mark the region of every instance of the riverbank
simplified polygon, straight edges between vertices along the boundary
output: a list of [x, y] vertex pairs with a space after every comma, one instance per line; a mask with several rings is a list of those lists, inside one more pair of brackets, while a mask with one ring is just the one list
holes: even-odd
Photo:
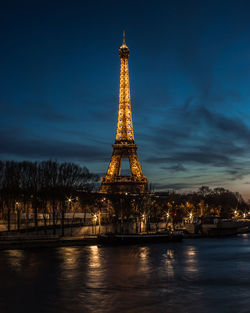
[[[0, 236], [0, 250], [9, 250], [22, 249], [20, 250], [29, 249], [33, 249], [61, 247], [86, 246], [95, 246], [99, 244], [97, 235], [85, 236], [66, 236], [64, 237], [40, 235], [41, 236], [10, 236], [6, 237]], [[204, 239], [209, 237], [203, 234], [184, 234], [183, 239]], [[218, 236], [217, 239], [228, 237], [235, 237], [236, 235], [230, 236]]]
[[50, 236], [25, 236], [27, 237], [22, 236], [16, 237], [18, 236], [12, 236], [8, 237], [1, 237], [0, 244], [0, 250], [18, 249], [39, 248], [57, 247], [70, 246], [84, 246], [97, 245], [97, 236], [66, 237]]
[[[98, 245], [100, 244], [100, 240], [97, 235], [87, 236], [60, 237], [56, 236], [36, 235], [22, 236], [24, 235], [16, 236], [0, 236], [0, 250], [18, 249], [41, 248], [57, 247], [72, 246], [87, 246]], [[139, 244], [146, 244], [150, 242], [159, 243], [162, 243], [162, 239], [164, 237], [164, 233], [159, 234], [150, 234], [156, 237], [153, 237], [153, 240], [149, 241], [148, 238], [151, 235], [145, 234], [141, 234], [135, 237], [140, 239]], [[168, 242], [174, 242], [182, 240], [176, 240], [177, 235], [172, 236], [166, 233], [165, 236], [170, 238], [163, 240], [167, 243]], [[129, 238], [130, 238], [136, 235], [130, 235]], [[111, 239], [114, 237], [110, 237]], [[158, 242], [157, 237], [159, 240]]]

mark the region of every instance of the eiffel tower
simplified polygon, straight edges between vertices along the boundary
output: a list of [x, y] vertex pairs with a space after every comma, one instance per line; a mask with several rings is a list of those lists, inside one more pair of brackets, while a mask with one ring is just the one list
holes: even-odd
[[[113, 152], [109, 166], [105, 177], [102, 176], [100, 192], [103, 193], [143, 193], [147, 192], [148, 186], [148, 181], [143, 175], [136, 151], [137, 151], [137, 146], [134, 141], [134, 134], [132, 122], [132, 117], [130, 96], [129, 75], [128, 64], [129, 50], [125, 42], [125, 32], [123, 32], [123, 43], [119, 51], [121, 64], [120, 65], [120, 79], [119, 102], [118, 123], [117, 121], [116, 139], [113, 147]], [[127, 158], [129, 160], [131, 175], [129, 176], [121, 176], [121, 168], [122, 160]]]

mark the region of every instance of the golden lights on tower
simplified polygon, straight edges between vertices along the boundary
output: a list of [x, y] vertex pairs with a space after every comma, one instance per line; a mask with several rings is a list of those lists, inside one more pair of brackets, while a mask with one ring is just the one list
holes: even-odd
[[[119, 49], [120, 61], [120, 77], [119, 100], [119, 105], [117, 125], [115, 144], [113, 146], [113, 153], [106, 176], [102, 180], [100, 192], [137, 192], [142, 193], [147, 191], [147, 180], [143, 175], [136, 151], [137, 147], [134, 142], [134, 133], [132, 121], [132, 117], [130, 93], [128, 59], [130, 54], [128, 46], [126, 45], [125, 36], [125, 30], [123, 33], [123, 43]], [[123, 158], [128, 158], [130, 164], [131, 176], [121, 176], [121, 164]]]

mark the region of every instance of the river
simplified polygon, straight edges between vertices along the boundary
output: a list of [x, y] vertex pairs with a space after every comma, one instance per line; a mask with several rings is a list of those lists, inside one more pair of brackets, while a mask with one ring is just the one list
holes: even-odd
[[250, 313], [250, 234], [244, 234], [236, 237], [217, 239], [186, 239], [181, 243], [155, 244], [143, 246], [109, 247], [71, 247], [0, 251], [0, 313], [54, 313], [117, 312], [140, 313], [155, 312], [178, 313], [218, 313], [230, 312], [245, 313]]

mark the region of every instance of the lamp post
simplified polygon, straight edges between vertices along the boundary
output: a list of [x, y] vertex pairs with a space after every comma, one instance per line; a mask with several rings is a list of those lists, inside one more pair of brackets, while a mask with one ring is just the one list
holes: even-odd
[[193, 213], [191, 211], [189, 215], [190, 222], [192, 222], [193, 217]]
[[145, 214], [143, 212], [142, 217], [143, 232], [144, 231], [145, 231], [144, 225], [145, 223]]
[[166, 229], [169, 230], [169, 225], [168, 227], [169, 222], [169, 218], [170, 214], [169, 216], [169, 211], [167, 211], [166, 216]]
[[71, 211], [71, 207], [72, 199], [70, 198], [67, 199], [69, 208]]
[[[70, 198], [68, 198], [68, 213], [71, 213], [72, 209], [72, 199]], [[72, 217], [71, 221], [70, 225], [71, 223], [70, 229], [71, 227], [71, 237], [72, 235], [72, 229], [73, 219]], [[71, 214], [67, 215], [69, 218], [70, 215]]]
[[238, 213], [236, 209], [234, 212], [234, 217], [237, 218]]
[[17, 228], [19, 232], [20, 230], [20, 213], [19, 206], [19, 202], [16, 202], [16, 206], [17, 218]]
[[96, 228], [97, 216], [95, 212], [93, 219], [94, 218], [95, 234], [96, 234]]
[[99, 236], [101, 232], [101, 212], [103, 212], [103, 205], [106, 199], [105, 196], [101, 201], [101, 206], [99, 206], [98, 217], [99, 231]]

